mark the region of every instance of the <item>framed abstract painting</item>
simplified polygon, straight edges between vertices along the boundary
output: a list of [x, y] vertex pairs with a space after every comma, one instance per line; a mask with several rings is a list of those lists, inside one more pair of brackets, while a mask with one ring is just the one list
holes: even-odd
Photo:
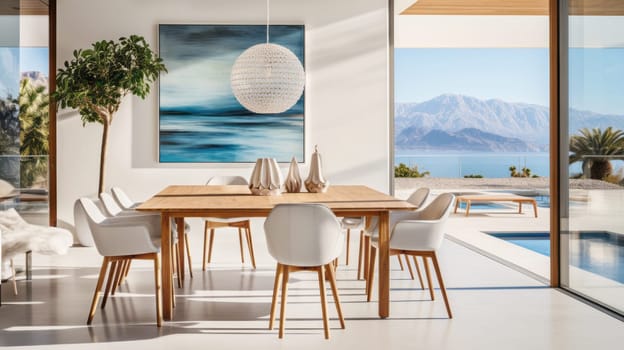
[[[266, 25], [208, 25], [160, 24], [159, 29], [159, 52], [169, 72], [160, 76], [159, 85], [159, 161], [163, 163], [253, 163], [258, 158], [276, 158], [278, 162], [288, 162], [294, 156], [300, 161], [304, 160], [304, 127], [305, 121], [304, 94], [292, 108], [280, 114], [256, 114], [245, 109], [235, 98], [230, 87], [230, 75], [232, 66], [240, 54], [253, 45], [266, 42]], [[304, 64], [305, 30], [303, 25], [270, 25], [270, 42], [289, 48]]]

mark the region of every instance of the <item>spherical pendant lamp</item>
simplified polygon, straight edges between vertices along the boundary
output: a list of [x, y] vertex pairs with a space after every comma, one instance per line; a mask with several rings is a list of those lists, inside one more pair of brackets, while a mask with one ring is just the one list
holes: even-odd
[[269, 5], [267, 0], [267, 42], [250, 47], [241, 54], [234, 63], [231, 74], [231, 85], [234, 95], [241, 105], [252, 112], [264, 114], [274, 114], [281, 113], [291, 108], [299, 99], [302, 95], [305, 83], [305, 73], [302, 65], [294, 53], [285, 47], [280, 45], [269, 43], [269, 22], [268, 17]]

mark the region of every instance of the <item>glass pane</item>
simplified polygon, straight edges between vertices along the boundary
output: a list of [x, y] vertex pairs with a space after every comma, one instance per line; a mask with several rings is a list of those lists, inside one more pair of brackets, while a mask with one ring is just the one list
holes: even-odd
[[[624, 18], [616, 15], [609, 7], [585, 9], [585, 2], [575, 2], [569, 10], [568, 89], [568, 113], [569, 179], [567, 193], [569, 200], [563, 212], [568, 212], [569, 219], [562, 235], [562, 285], [620, 312], [624, 311], [624, 223], [621, 205], [624, 199], [624, 100], [621, 95], [624, 85]], [[602, 6], [611, 6], [618, 2], [601, 2]], [[578, 15], [591, 12], [592, 16]]]
[[1, 35], [0, 54], [0, 210], [15, 209], [29, 222], [41, 224], [48, 224], [48, 133], [49, 127], [48, 106], [49, 102], [48, 91], [48, 17], [43, 10], [33, 14], [25, 14], [19, 10], [19, 3], [15, 2], [10, 11], [0, 16]]

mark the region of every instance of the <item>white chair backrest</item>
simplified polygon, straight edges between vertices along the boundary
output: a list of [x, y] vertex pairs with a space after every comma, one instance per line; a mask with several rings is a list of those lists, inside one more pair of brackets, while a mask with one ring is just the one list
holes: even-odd
[[132, 208], [135, 204], [121, 188], [117, 187], [111, 187], [111, 192], [121, 208], [126, 209], [128, 209]]
[[334, 260], [341, 254], [344, 243], [344, 234], [341, 229], [340, 223], [332, 211], [322, 204], [306, 204], [280, 204], [274, 207], [264, 224], [265, 234], [269, 253], [280, 263], [293, 266], [319, 266], [324, 265]]
[[406, 201], [414, 205], [418, 208], [422, 207], [423, 203], [424, 204], [428, 197], [430, 193], [430, 189], [425, 187], [423, 187], [418, 189], [411, 194]]
[[206, 184], [209, 185], [248, 185], [248, 181], [244, 177], [238, 176], [214, 176], [208, 180]]
[[451, 208], [455, 198], [453, 194], [449, 193], [442, 193], [435, 198], [428, 206], [417, 212], [419, 213], [418, 218], [420, 220], [438, 220], [450, 214]]
[[432, 251], [436, 251], [441, 246], [444, 236], [444, 231], [446, 220], [450, 214], [455, 198], [453, 194], [449, 193], [444, 193], [437, 196], [428, 206], [411, 217], [397, 222], [393, 227], [390, 240], [390, 247], [394, 249]]
[[105, 192], [101, 192], [103, 193], [100, 193], [100, 199], [104, 205], [104, 207], [107, 212], [108, 216], [115, 216], [122, 212], [123, 208], [119, 206], [118, 202], [115, 200], [111, 194]]

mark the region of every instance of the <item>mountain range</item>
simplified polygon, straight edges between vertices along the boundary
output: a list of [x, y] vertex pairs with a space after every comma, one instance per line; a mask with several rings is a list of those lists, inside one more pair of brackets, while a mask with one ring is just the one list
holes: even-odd
[[[549, 107], [531, 104], [506, 102], [498, 99], [483, 100], [463, 95], [445, 94], [421, 103], [395, 103], [395, 144], [398, 149], [416, 149], [464, 151], [521, 152], [547, 151], [549, 140]], [[570, 132], [574, 133], [583, 127], [594, 128], [605, 128], [609, 126], [624, 130], [624, 116], [599, 114], [593, 112], [570, 109]]]
[[29, 79], [34, 86], [44, 86], [46, 87], [46, 91], [47, 93], [48, 83], [48, 77], [41, 72], [37, 71], [27, 71], [21, 73], [21, 79]]

